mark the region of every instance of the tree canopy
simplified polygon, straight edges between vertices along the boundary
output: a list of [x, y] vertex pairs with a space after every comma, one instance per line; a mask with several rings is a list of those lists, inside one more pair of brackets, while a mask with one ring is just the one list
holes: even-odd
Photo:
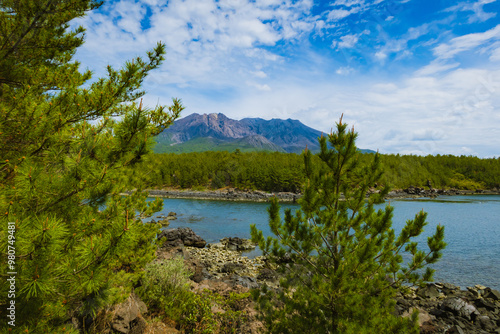
[[[73, 318], [85, 325], [85, 319], [103, 305], [119, 300], [140, 276], [140, 270], [154, 255], [153, 239], [158, 229], [157, 225], [144, 225], [137, 218], [137, 213], [147, 215], [161, 208], [161, 201], [146, 203], [146, 195], [139, 192], [125, 198], [120, 195], [128, 181], [124, 167], [130, 168], [140, 162], [150, 150], [152, 137], [162, 131], [178, 117], [183, 108], [179, 99], [174, 99], [171, 106], [159, 106], [153, 109], [144, 108], [137, 101], [145, 93], [139, 89], [146, 76], [164, 61], [165, 47], [159, 42], [143, 59], [139, 57], [125, 63], [121, 70], [107, 66], [107, 77], [94, 79], [90, 71], [80, 71], [79, 62], [72, 60], [76, 50], [84, 41], [84, 28], [70, 29], [70, 21], [99, 6], [101, 2], [90, 0], [1, 0], [0, 5], [0, 202], [1, 221], [0, 247], [3, 254], [15, 248], [15, 260], [10, 263], [0, 261], [0, 274], [4, 280], [7, 272], [16, 272], [16, 298], [7, 298], [8, 287], [3, 283], [0, 288], [1, 313], [13, 299], [16, 305], [16, 330], [27, 330], [31, 332], [65, 332], [61, 329]], [[8, 239], [8, 222], [15, 223], [14, 238]]]

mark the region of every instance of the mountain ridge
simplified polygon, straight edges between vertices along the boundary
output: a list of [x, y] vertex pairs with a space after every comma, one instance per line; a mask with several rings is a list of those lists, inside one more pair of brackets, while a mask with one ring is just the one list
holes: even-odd
[[153, 150], [157, 153], [170, 153], [197, 152], [211, 150], [222, 150], [233, 151], [237, 149], [243, 152], [260, 151], [274, 151], [292, 153], [301, 153], [306, 147], [314, 152], [319, 151], [318, 137], [322, 136], [322, 132], [307, 126], [298, 120], [288, 119], [275, 119], [267, 120], [260, 118], [247, 118], [236, 120], [229, 118], [222, 113], [200, 114], [194, 113], [175, 121], [173, 125], [166, 129], [155, 138], [157, 143]]

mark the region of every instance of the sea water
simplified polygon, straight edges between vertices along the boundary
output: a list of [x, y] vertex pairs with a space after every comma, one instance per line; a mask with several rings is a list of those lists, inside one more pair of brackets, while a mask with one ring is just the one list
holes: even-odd
[[[393, 227], [398, 234], [408, 219], [413, 219], [419, 211], [424, 210], [427, 214], [427, 225], [423, 234], [417, 240], [423, 250], [427, 249], [426, 240], [434, 232], [438, 224], [445, 225], [445, 241], [448, 245], [444, 251], [443, 256], [433, 267], [436, 271], [433, 279], [437, 282], [446, 282], [465, 287], [480, 284], [500, 290], [500, 195], [475, 195], [471, 196], [443, 196], [433, 199], [424, 198], [392, 200], [380, 206], [381, 208], [390, 203], [394, 208]], [[268, 223], [267, 203], [219, 201], [187, 199], [164, 199], [163, 211], [155, 214], [154, 218], [160, 215], [166, 215], [171, 211], [176, 212], [178, 219], [170, 221], [169, 228], [182, 227], [189, 227], [210, 243], [217, 242], [224, 237], [250, 238], [250, 225], [255, 224], [258, 229], [262, 230], [265, 236], [271, 234]], [[282, 204], [282, 209], [289, 208], [293, 211], [300, 208], [297, 204]], [[259, 250], [245, 254], [251, 257], [258, 254]]]

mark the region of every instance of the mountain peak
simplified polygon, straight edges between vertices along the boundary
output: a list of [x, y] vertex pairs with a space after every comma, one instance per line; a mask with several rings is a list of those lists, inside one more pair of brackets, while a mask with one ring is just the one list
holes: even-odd
[[218, 150], [233, 150], [237, 148], [253, 151], [261, 150], [300, 153], [307, 147], [312, 151], [319, 151], [318, 139], [323, 133], [305, 125], [298, 120], [288, 119], [277, 119], [265, 120], [261, 118], [245, 118], [239, 121], [229, 118], [221, 113], [212, 113], [208, 114], [191, 114], [174, 122], [174, 124], [156, 137], [157, 144], [154, 152], [183, 152], [182, 148], [189, 146], [189, 151]]

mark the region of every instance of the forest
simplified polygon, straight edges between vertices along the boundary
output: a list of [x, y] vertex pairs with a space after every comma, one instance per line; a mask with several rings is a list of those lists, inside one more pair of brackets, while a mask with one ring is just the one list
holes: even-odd
[[[139, 168], [129, 171], [130, 185], [134, 187], [140, 184], [142, 188], [164, 188], [169, 187], [201, 189], [216, 189], [226, 187], [236, 187], [242, 189], [270, 191], [299, 192], [304, 181], [304, 170], [303, 155], [275, 152], [253, 152], [249, 153], [218, 151], [220, 152], [206, 151], [208, 152], [173, 154], [156, 154], [146, 157]], [[500, 158], [492, 158], [482, 159], [474, 156], [430, 155], [426, 156], [382, 154], [381, 161], [384, 172], [382, 182], [394, 189], [404, 189], [411, 186], [424, 187], [430, 182], [434, 188], [445, 189], [453, 188], [463, 190], [492, 189], [500, 187]], [[358, 154], [359, 163], [366, 165], [373, 159], [373, 154]], [[316, 154], [313, 159], [319, 159]]]

